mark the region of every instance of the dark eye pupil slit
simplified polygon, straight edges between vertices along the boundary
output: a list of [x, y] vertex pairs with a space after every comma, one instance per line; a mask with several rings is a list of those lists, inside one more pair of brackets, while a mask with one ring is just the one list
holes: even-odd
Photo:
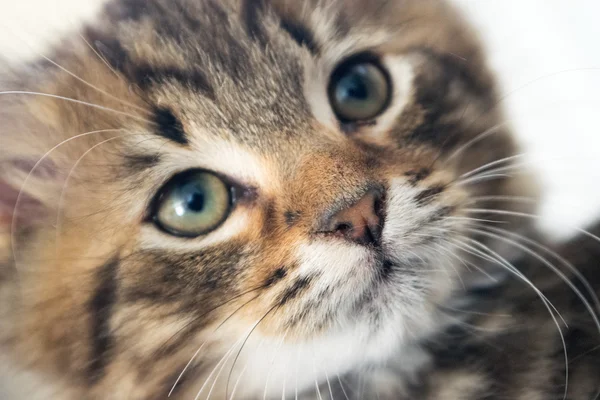
[[349, 85], [347, 92], [348, 97], [350, 97], [362, 100], [367, 99], [369, 95], [369, 91], [363, 79], [359, 75], [355, 74], [350, 78]]
[[191, 211], [196, 212], [201, 212], [204, 210], [205, 204], [205, 198], [204, 193], [200, 192], [201, 191], [197, 191], [195, 192], [189, 196], [188, 202], [188, 206]]

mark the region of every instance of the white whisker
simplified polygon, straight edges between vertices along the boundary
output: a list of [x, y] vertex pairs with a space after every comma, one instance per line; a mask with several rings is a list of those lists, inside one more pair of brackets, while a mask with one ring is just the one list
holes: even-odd
[[[195, 352], [190, 360], [179, 375], [169, 393], [168, 398], [174, 390], [178, 383], [182, 377], [199, 353], [204, 347], [208, 341], [208, 339], [201, 344], [196, 352]], [[234, 315], [245, 306], [251, 302], [258, 298], [258, 296], [256, 296], [244, 303], [236, 309], [226, 318], [217, 326], [213, 332], [213, 335], [218, 330]], [[233, 299], [239, 298], [241, 296], [237, 296]], [[245, 292], [242, 294], [246, 294], [250, 292]]]
[[28, 91], [1, 91], [0, 95], [34, 95], [44, 97], [52, 98], [86, 106], [97, 109], [110, 112], [121, 115], [127, 116], [133, 119], [145, 122], [154, 125], [155, 122], [145, 118], [104, 106], [75, 99], [71, 98], [47, 93]]
[[111, 66], [104, 56], [94, 49], [94, 48], [86, 39], [83, 35], [79, 34], [79, 36], [84, 42], [92, 51], [104, 64], [116, 77], [122, 80], [123, 80], [122, 76]]
[[497, 165], [512, 161], [516, 159], [523, 158], [526, 154], [519, 154], [507, 157], [493, 161], [474, 169], [461, 175], [460, 178], [463, 179], [468, 178], [478, 173], [483, 172], [489, 168]]
[[512, 175], [504, 174], [491, 174], [487, 175], [475, 176], [464, 180], [458, 181], [454, 184], [458, 186], [459, 186], [471, 184], [476, 183], [484, 182], [492, 180], [510, 178], [512, 177]]
[[472, 267], [494, 282], [498, 283], [498, 278], [494, 277], [488, 273], [482, 268], [478, 266], [474, 263], [467, 260], [462, 259], [457, 255], [453, 252], [448, 253], [453, 256], [459, 261], [463, 263]]
[[245, 345], [252, 334], [255, 330], [266, 317], [274, 310], [280, 305], [276, 304], [270, 308], [251, 328], [235, 357], [232, 365], [226, 382], [225, 391], [225, 398], [228, 399], [228, 389], [231, 378], [237, 361]]
[[463, 145], [451, 154], [444, 162], [446, 164], [453, 159], [459, 155], [473, 145], [482, 140], [495, 133], [500, 132], [501, 128], [503, 128], [507, 125], [513, 121], [507, 120], [492, 127], [481, 133]]
[[503, 221], [486, 219], [467, 217], [462, 217], [450, 216], [448, 217], [444, 217], [444, 220], [450, 220], [473, 222], [479, 222], [497, 224], [504, 224], [508, 223], [507, 221]]
[[204, 341], [201, 345], [196, 351], [185, 366], [184, 368], [177, 378], [170, 390], [167, 397], [170, 397], [179, 382], [191, 364], [200, 352], [204, 347], [208, 341]]
[[295, 376], [295, 395], [294, 399], [297, 400], [298, 400], [298, 373], [299, 355], [300, 347], [298, 346], [296, 353], [296, 357]]
[[323, 400], [322, 397], [319, 386], [318, 381], [318, 376], [316, 368], [316, 359], [314, 350], [314, 346], [312, 350], [313, 362], [313, 370], [315, 386], [317, 396], [319, 400]]
[[267, 374], [263, 396], [263, 400], [267, 400], [267, 391], [271, 373], [272, 372], [275, 361], [277, 354], [277, 353], [283, 344], [288, 333], [290, 329], [291, 328], [288, 328], [282, 337], [280, 341], [276, 347], [274, 354], [271, 361], [269, 370]]
[[537, 204], [538, 200], [534, 198], [522, 196], [498, 195], [499, 196], [478, 196], [470, 198], [465, 204], [471, 204], [479, 202], [492, 201], [508, 201], [533, 204]]
[[103, 90], [87, 81], [55, 62], [49, 58], [42, 54], [38, 54], [44, 59], [87, 86], [95, 90], [101, 94], [106, 96], [118, 102], [143, 112], [148, 115], [150, 115], [150, 112], [134, 104], [127, 101], [121, 99]]
[[347, 400], [351, 400], [346, 392], [346, 391], [342, 382], [342, 380], [339, 375], [340, 374], [336, 374], [338, 381], [340, 385], [340, 387], [346, 399]]
[[[468, 208], [463, 210], [466, 212], [477, 213], [485, 213], [503, 215], [522, 217], [526, 218], [535, 219], [541, 219], [541, 217], [537, 215], [526, 213], [513, 211], [493, 209], [484, 209], [472, 208]], [[600, 237], [599, 237], [584, 229], [571, 225], [569, 227], [591, 238], [600, 243]]]
[[[249, 357], [243, 367], [236, 381], [232, 390], [232, 392], [229, 398], [229, 400], [233, 400], [237, 391], [237, 389], [245, 372], [250, 364], [251, 358]], [[265, 341], [265, 338], [262, 338], [259, 342], [252, 356], [256, 356], [259, 350], [262, 346]]]
[[217, 363], [203, 383], [194, 400], [198, 400], [202, 392], [215, 372], [219, 369], [217, 375], [213, 381], [213, 385], [212, 385], [208, 395], [207, 400], [210, 396], [210, 394], [217, 380], [219, 375], [222, 371], [224, 366], [233, 352], [237, 345], [241, 343], [246, 333], [245, 331], [240, 337], [230, 348]]

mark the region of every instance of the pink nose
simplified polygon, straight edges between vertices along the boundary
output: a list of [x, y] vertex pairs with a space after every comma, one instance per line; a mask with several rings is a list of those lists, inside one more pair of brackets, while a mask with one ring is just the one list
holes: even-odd
[[380, 191], [373, 190], [368, 192], [355, 203], [339, 210], [326, 221], [324, 232], [331, 233], [343, 237], [348, 240], [363, 245], [379, 245], [380, 243], [383, 226], [381, 200], [381, 195]]

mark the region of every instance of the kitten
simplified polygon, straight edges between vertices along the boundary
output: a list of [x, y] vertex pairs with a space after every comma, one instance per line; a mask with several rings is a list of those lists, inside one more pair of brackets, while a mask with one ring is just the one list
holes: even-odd
[[[532, 221], [519, 215], [535, 211], [536, 188], [526, 173], [506, 174], [518, 166], [518, 149], [503, 118], [493, 79], [473, 31], [447, 3], [434, 0], [314, 0], [302, 2], [287, 0], [118, 0], [110, 3], [95, 25], [61, 44], [50, 58], [2, 74], [0, 178], [2, 243], [0, 353], [2, 398], [51, 398], [55, 399], [264, 398], [333, 396], [337, 383], [358, 373], [366, 383], [399, 398], [398, 382], [408, 382], [432, 364], [424, 340], [442, 334], [452, 322], [443, 309], [463, 283], [473, 290], [492, 290], [499, 257], [508, 263], [518, 259], [522, 250], [491, 235], [498, 220], [508, 232], [530, 236]], [[390, 371], [395, 372], [387, 387], [383, 380]], [[382, 366], [401, 363], [400, 371]]]

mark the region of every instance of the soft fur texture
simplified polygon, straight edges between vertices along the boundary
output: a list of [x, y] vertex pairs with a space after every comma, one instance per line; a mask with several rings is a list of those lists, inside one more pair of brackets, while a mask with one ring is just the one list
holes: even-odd
[[[434, 0], [289, 1], [283, 0], [121, 0], [111, 3], [96, 24], [62, 43], [47, 60], [1, 73], [0, 113], [2, 136], [0, 159], [1, 296], [0, 393], [5, 398], [101, 399], [226, 398], [336, 397], [449, 399], [548, 398], [539, 386], [551, 381], [562, 397], [565, 383], [554, 372], [564, 367], [553, 321], [539, 294], [522, 278], [496, 285], [491, 277], [520, 259], [519, 270], [556, 278], [519, 247], [498, 238], [498, 228], [533, 238], [530, 219], [523, 216], [535, 210], [536, 187], [518, 165], [518, 150], [502, 117], [492, 78], [473, 32], [448, 4]], [[148, 216], [157, 192], [175, 174], [195, 168], [213, 171], [237, 183], [243, 193], [229, 217], [217, 230], [195, 239], [176, 237], [158, 229]], [[328, 102], [327, 87], [334, 69], [347, 58], [364, 53], [379, 60], [392, 81], [393, 93], [388, 109], [371, 122], [352, 124], [338, 122]], [[381, 244], [364, 246], [321, 232], [322, 219], [336, 210], [349, 206], [375, 190], [384, 216]], [[587, 400], [598, 372], [581, 365], [597, 355], [598, 336], [589, 314], [581, 313], [586, 352], [569, 353], [571, 362], [580, 357], [571, 375], [570, 397]], [[460, 299], [472, 299], [476, 295], [486, 298], [478, 306], [512, 314], [509, 320], [466, 321], [447, 312]], [[552, 301], [569, 322], [579, 317], [584, 298], [563, 284]], [[465, 323], [480, 323], [491, 332], [488, 338], [471, 332]], [[355, 391], [347, 394], [338, 384], [344, 381]], [[514, 359], [520, 369], [506, 372]], [[500, 304], [484, 307], [492, 297]], [[508, 329], [525, 322], [523, 330]]]

